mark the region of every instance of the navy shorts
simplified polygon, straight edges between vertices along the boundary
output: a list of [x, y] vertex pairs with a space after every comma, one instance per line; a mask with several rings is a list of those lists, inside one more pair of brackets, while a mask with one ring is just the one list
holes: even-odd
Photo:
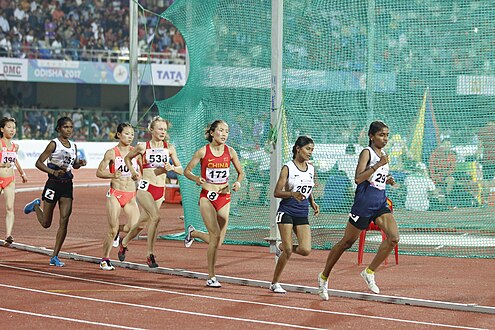
[[292, 224], [293, 226], [304, 225], [309, 225], [309, 222], [308, 217], [297, 217], [291, 216], [283, 212], [277, 212], [276, 219], [276, 223], [279, 224]]
[[356, 215], [353, 214], [349, 214], [349, 223], [350, 223], [355, 227], [361, 230], [363, 230], [367, 229], [371, 222], [374, 221], [373, 222], [380, 216], [384, 214], [391, 213], [391, 210], [387, 207], [383, 207], [370, 217], [363, 217]]
[[43, 191], [42, 196], [43, 201], [50, 203], [56, 203], [60, 198], [64, 197], [68, 198], [73, 199], [73, 184], [72, 180], [65, 180], [57, 181], [59, 180], [48, 179], [46, 183]]

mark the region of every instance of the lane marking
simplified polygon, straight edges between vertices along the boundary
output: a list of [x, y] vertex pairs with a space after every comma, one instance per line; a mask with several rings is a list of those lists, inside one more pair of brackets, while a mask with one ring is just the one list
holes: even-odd
[[326, 314], [363, 318], [380, 320], [403, 323], [423, 325], [443, 327], [448, 327], [462, 329], [468, 329], [479, 330], [484, 328], [479, 328], [444, 324], [411, 320], [369, 315], [364, 315], [352, 313], [331, 311], [308, 308], [274, 304], [268, 303], [235, 299], [210, 296], [172, 291], [168, 290], [144, 287], [98, 280], [83, 278], [31, 269], [7, 265], [0, 263], [0, 267], [13, 269], [40, 274], [67, 279], [71, 279], [86, 282], [136, 289], [147, 291], [157, 292], [182, 296], [214, 300], [238, 303], [242, 303], [252, 305], [285, 309]]
[[[199, 316], [210, 318], [215, 318], [227, 320], [246, 322], [253, 323], [286, 327], [303, 329], [320, 330], [324, 330], [324, 328], [320, 328], [304, 326], [293, 324], [275, 322], [250, 319], [208, 314], [197, 312], [173, 309], [155, 306], [121, 302], [117, 301], [94, 298], [78, 296], [74, 296], [65, 294], [49, 292], [40, 290], [22, 287], [0, 284], [0, 287], [32, 292], [36, 293], [52, 295], [81, 300], [85, 300], [94, 302], [105, 303], [141, 308], [175, 313]], [[131, 327], [126, 329], [132, 329]]]
[[47, 318], [67, 321], [79, 323], [95, 325], [122, 329], [143, 329], [145, 328], [128, 327], [126, 326], [113, 324], [96, 322], [90, 321], [71, 318], [51, 315], [42, 314], [31, 312], [19, 310], [16, 310], [0, 307], [1, 312], [2, 311], [14, 313], [27, 315], [40, 317], [43, 318]]

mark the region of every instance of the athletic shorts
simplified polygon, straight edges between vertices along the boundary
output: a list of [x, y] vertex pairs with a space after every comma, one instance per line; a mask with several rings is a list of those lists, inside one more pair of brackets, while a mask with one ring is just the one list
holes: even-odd
[[308, 217], [297, 217], [291, 216], [284, 212], [277, 212], [276, 219], [276, 223], [279, 224], [292, 224], [293, 226], [304, 225], [309, 225], [309, 222]]
[[4, 177], [0, 178], [0, 187], [1, 189], [5, 189], [10, 183], [14, 181], [14, 176], [9, 176], [11, 177]]
[[146, 180], [140, 180], [138, 184], [138, 189], [144, 191], [149, 191], [155, 201], [160, 200], [158, 199], [164, 198], [165, 191], [165, 187], [157, 186], [151, 184]]
[[220, 210], [223, 207], [229, 203], [230, 203], [231, 198], [230, 193], [221, 193], [210, 191], [208, 191], [204, 189], [203, 188], [200, 194], [200, 199], [203, 198], [209, 200], [214, 207], [216, 211]]
[[136, 196], [136, 192], [129, 192], [116, 190], [112, 188], [110, 188], [110, 189], [107, 193], [107, 197], [110, 198], [111, 196], [115, 196], [119, 203], [122, 208]]
[[73, 199], [73, 184], [72, 180], [59, 180], [47, 179], [42, 195], [43, 201], [50, 203], [56, 203], [59, 199], [63, 197]]
[[391, 209], [387, 207], [383, 207], [374, 214], [373, 216], [369, 217], [361, 217], [357, 215], [351, 214], [349, 214], [349, 223], [350, 223], [355, 227], [361, 230], [363, 230], [367, 229], [371, 222], [374, 221], [373, 222], [379, 217], [384, 214], [391, 213]]

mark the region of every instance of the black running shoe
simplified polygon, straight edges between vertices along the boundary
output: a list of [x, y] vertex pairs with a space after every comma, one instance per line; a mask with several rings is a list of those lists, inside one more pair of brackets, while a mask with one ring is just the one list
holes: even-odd
[[120, 243], [119, 246], [118, 257], [120, 261], [125, 261], [126, 253], [128, 249], [121, 244], [123, 243]]
[[159, 267], [155, 260], [155, 256], [152, 254], [150, 254], [147, 258], [147, 263], [150, 268], [155, 268]]

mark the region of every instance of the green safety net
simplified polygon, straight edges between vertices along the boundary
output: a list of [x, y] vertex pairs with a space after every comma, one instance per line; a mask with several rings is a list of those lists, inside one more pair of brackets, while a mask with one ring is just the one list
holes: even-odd
[[[283, 22], [283, 118], [270, 131], [271, 0], [178, 0], [161, 15], [181, 30], [188, 48], [189, 77], [185, 87], [174, 97], [156, 102], [161, 116], [173, 122], [170, 134], [184, 167], [198, 148], [205, 144], [204, 130], [214, 119], [224, 119], [230, 126], [229, 144], [237, 150], [247, 176], [240, 192], [233, 194], [226, 243], [239, 244], [266, 245], [270, 225], [269, 202], [270, 152], [275, 130], [282, 139], [284, 162], [290, 160], [292, 146], [298, 135], [310, 135], [315, 141], [313, 160], [318, 176], [318, 187], [313, 193], [323, 212], [318, 217], [310, 216], [314, 248], [330, 248], [342, 237], [353, 197], [355, 167], [360, 152], [368, 143], [367, 130], [372, 120], [383, 120], [391, 129], [386, 151], [390, 156], [391, 170], [397, 184], [386, 191], [392, 202], [401, 237], [399, 252], [404, 254], [490, 258], [495, 257], [494, 179], [495, 147], [495, 69], [493, 45], [495, 7], [488, 1], [381, 1], [284, 0]], [[193, 224], [197, 229], [205, 229], [198, 207], [199, 187], [185, 178], [179, 178], [185, 216], [185, 225]], [[369, 231], [366, 241], [365, 251], [375, 251], [382, 240], [380, 232]]]

